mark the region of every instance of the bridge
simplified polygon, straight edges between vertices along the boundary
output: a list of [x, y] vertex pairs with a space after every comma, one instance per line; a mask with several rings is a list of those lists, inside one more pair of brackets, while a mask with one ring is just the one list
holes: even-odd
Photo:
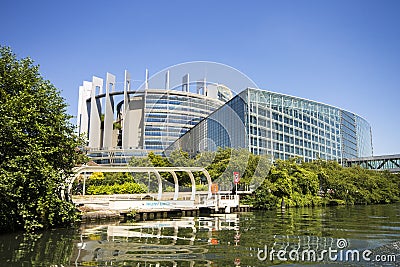
[[346, 166], [348, 167], [357, 166], [357, 165], [367, 169], [382, 171], [386, 170], [392, 173], [400, 173], [400, 154], [397, 154], [393, 155], [386, 155], [369, 157], [357, 158], [347, 159], [344, 161]]

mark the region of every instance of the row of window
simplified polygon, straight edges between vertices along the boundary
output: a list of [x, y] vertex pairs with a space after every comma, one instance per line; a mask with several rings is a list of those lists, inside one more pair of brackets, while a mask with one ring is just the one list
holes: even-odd
[[272, 131], [272, 133], [269, 131], [264, 130], [266, 129], [258, 129], [255, 127], [250, 127], [250, 134], [253, 135], [260, 137], [267, 138], [271, 138], [272, 136], [272, 139], [281, 141], [284, 140], [287, 142], [293, 143], [294, 138], [297, 140], [302, 140], [315, 142], [316, 143], [325, 144], [329, 146], [332, 144], [337, 143], [335, 142], [340, 143], [340, 139], [339, 136], [335, 138], [333, 135], [332, 138], [324, 138], [323, 136], [315, 135], [308, 133], [304, 133], [296, 129], [293, 132], [285, 134], [280, 131]]
[[299, 99], [294, 97], [281, 95], [276, 93], [259, 90], [254, 89], [250, 89], [248, 92], [250, 97], [249, 102], [254, 102], [258, 104], [265, 104], [268, 108], [271, 104], [271, 106], [282, 112], [285, 109], [289, 111], [291, 109], [303, 110], [303, 112], [312, 113], [321, 113], [325, 114], [338, 115], [339, 111], [335, 108], [330, 106], [303, 99]]
[[[304, 130], [304, 134], [306, 137], [312, 133], [329, 139], [335, 140], [335, 132], [337, 136], [338, 134], [339, 136], [339, 129], [336, 129], [332, 128], [330, 133], [329, 131], [329, 127], [324, 131], [323, 129], [319, 129], [316, 127], [310, 127], [309, 125], [305, 125]], [[300, 137], [303, 133], [303, 130], [299, 130], [294, 127], [290, 125], [281, 124], [274, 121], [272, 129], [283, 132], [282, 131], [288, 134], [295, 134], [295, 131]], [[270, 124], [268, 120], [266, 129], [263, 129], [262, 126], [258, 125], [257, 126], [250, 124], [251, 133], [252, 133], [258, 129], [260, 136], [264, 131], [268, 131], [270, 127], [267, 127], [271, 125]], [[306, 133], [308, 132], [306, 131], [311, 132], [311, 133]]]
[[192, 120], [188, 120], [182, 119], [181, 120], [175, 119], [168, 119], [150, 118], [146, 118], [146, 122], [157, 122], [165, 124], [175, 123], [176, 124], [182, 124], [187, 125], [185, 124], [192, 125], [196, 125], [200, 120], [200, 118], [196, 118]]
[[304, 116], [303, 119], [294, 117], [290, 117], [274, 112], [272, 114], [272, 119], [279, 122], [283, 122], [287, 124], [302, 128], [303, 124], [311, 126], [312, 125], [317, 126], [320, 128], [326, 128], [328, 131], [330, 127], [334, 127], [338, 128], [339, 126], [339, 121], [338, 117], [334, 120], [330, 120], [326, 118], [325, 120], [321, 119], [312, 118]]
[[147, 113], [155, 112], [152, 110], [163, 110], [173, 112], [181, 111], [186, 112], [199, 113], [203, 113], [206, 111], [207, 113], [213, 110], [209, 109], [201, 109], [183, 106], [179, 106], [172, 109], [173, 108], [169, 108], [169, 109], [164, 105], [160, 105], [156, 104], [158, 105], [147, 106], [146, 109]]
[[208, 100], [200, 97], [198, 98], [192, 96], [187, 96], [173, 95], [164, 93], [160, 94], [148, 93], [146, 97], [146, 100], [169, 100], [183, 102], [189, 101], [194, 102], [203, 102]]
[[[279, 144], [279, 146], [283, 146], [284, 145], [288, 147], [292, 147], [307, 148], [312, 149], [316, 151], [327, 152], [336, 151], [336, 150], [340, 151], [341, 147], [340, 144], [332, 144], [332, 146], [327, 144], [323, 144], [313, 143], [308, 141], [304, 141], [299, 139], [290, 137], [290, 138], [283, 140], [274, 140], [279, 142], [272, 142], [274, 144]], [[271, 141], [270, 140], [251, 136], [250, 139], [250, 145], [255, 146], [266, 148], [271, 148]], [[277, 148], [280, 150], [282, 149]], [[274, 148], [276, 148], [275, 145]]]
[[336, 160], [340, 158], [340, 152], [337, 153], [337, 155], [333, 155], [325, 153], [317, 152], [313, 152], [309, 150], [300, 150], [296, 152], [298, 153], [285, 152], [277, 150], [266, 149], [255, 147], [250, 147], [250, 151], [254, 154], [260, 154], [258, 155], [268, 154], [272, 155], [276, 159], [284, 159], [284, 160], [298, 156], [302, 156], [306, 162], [311, 161], [318, 158], [330, 160]]
[[[320, 121], [314, 120], [310, 123], [311, 122], [304, 122], [275, 113], [273, 113], [273, 115], [272, 119], [276, 121], [277, 122], [284, 123], [290, 126], [292, 126], [304, 129], [310, 131], [315, 131], [313, 130], [318, 128], [317, 127], [321, 129], [325, 129], [327, 131], [332, 131], [333, 134], [335, 132], [334, 128], [339, 129], [340, 125], [338, 121], [337, 122], [331, 121], [330, 124], [324, 123]], [[269, 121], [268, 121], [261, 117], [257, 117], [255, 113], [250, 116], [250, 123], [255, 124], [257, 124], [261, 126], [268, 126], [269, 128]]]
[[198, 120], [202, 119], [196, 116], [188, 116], [185, 114], [172, 114], [161, 112], [159, 113], [150, 113], [146, 114], [146, 119], [157, 119], [160, 121], [165, 121], [169, 119], [185, 120], [187, 121], [194, 120]]
[[169, 109], [178, 109], [178, 107], [182, 106], [200, 109], [205, 110], [215, 109], [218, 106], [212, 105], [209, 104], [211, 103], [198, 103], [182, 102], [163, 100], [151, 100], [146, 102], [146, 105], [151, 107], [157, 105], [161, 105], [165, 107], [165, 108], [169, 107]]

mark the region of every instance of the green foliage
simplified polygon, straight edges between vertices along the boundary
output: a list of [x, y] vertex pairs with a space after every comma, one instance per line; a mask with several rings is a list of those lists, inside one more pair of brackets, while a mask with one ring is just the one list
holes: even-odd
[[134, 183], [135, 181], [135, 177], [130, 173], [109, 173], [95, 172], [86, 180], [86, 184], [87, 186], [94, 185], [111, 185], [118, 184], [120, 185], [129, 182]]
[[206, 184], [202, 184], [204, 185], [200, 184], [196, 184], [196, 191], [208, 191], [208, 185]]
[[137, 213], [137, 210], [133, 209], [134, 210], [130, 210], [127, 214], [128, 219], [134, 219]]
[[272, 168], [268, 177], [256, 191], [253, 198], [253, 204], [255, 208], [266, 209], [270, 209], [279, 206], [282, 199], [284, 200], [286, 205], [299, 207], [308, 206], [350, 204], [378, 204], [391, 203], [399, 201], [400, 195], [400, 182], [398, 175], [391, 174], [387, 172], [380, 172], [363, 169], [359, 167], [345, 168], [340, 166], [337, 162], [318, 160], [311, 162], [303, 162], [297, 158], [286, 160], [287, 161], [277, 160]]
[[165, 192], [174, 192], [175, 188], [172, 186], [164, 186], [166, 187], [162, 190]]
[[[270, 157], [265, 155], [254, 155], [245, 149], [218, 148], [217, 152], [213, 154], [215, 159], [206, 168], [213, 180], [218, 179], [218, 184], [229, 186], [233, 183], [233, 172], [239, 172], [241, 177], [240, 181], [241, 185], [249, 185], [255, 187], [259, 186], [268, 174], [272, 162]], [[202, 157], [206, 157], [203, 154]]]
[[270, 180], [265, 180], [263, 184], [256, 190], [254, 194], [254, 198], [250, 202], [253, 206], [254, 208], [259, 209], [272, 209], [276, 207], [278, 205], [279, 201], [279, 197], [273, 194], [272, 191], [275, 187], [276, 186], [269, 181]]
[[[265, 209], [272, 209], [280, 206], [283, 199], [287, 206], [294, 206], [298, 207], [307, 206], [350, 204], [367, 204], [390, 203], [400, 201], [400, 176], [384, 172], [379, 172], [367, 170], [358, 167], [344, 168], [334, 161], [317, 160], [312, 162], [304, 162], [299, 158], [295, 158], [284, 161], [276, 160], [274, 166], [271, 167], [272, 162], [270, 157], [266, 155], [254, 155], [245, 149], [218, 148], [217, 152], [202, 152], [193, 157], [181, 150], [172, 151], [167, 158], [151, 153], [145, 158], [133, 158], [131, 162], [132, 166], [179, 167], [184, 166], [196, 166], [206, 168], [213, 180], [225, 188], [233, 187], [233, 172], [238, 171], [241, 176], [240, 186], [248, 185], [253, 189], [257, 189], [252, 196], [246, 198], [245, 202], [253, 204], [254, 208]], [[190, 180], [186, 173], [177, 173], [180, 184], [191, 185]], [[163, 178], [173, 183], [172, 175], [163, 174]], [[201, 179], [200, 174], [195, 173], [196, 184]], [[200, 189], [199, 185], [195, 186]]]
[[121, 194], [136, 194], [143, 193], [147, 192], [147, 189], [137, 183], [128, 182], [123, 184], [105, 185], [90, 185], [87, 190], [87, 194], [92, 195], [100, 195]]
[[[188, 153], [182, 151], [182, 150], [178, 150], [172, 152], [168, 158], [157, 155], [152, 152], [150, 152], [146, 158], [139, 158], [133, 157], [130, 162], [130, 166], [145, 167], [152, 166], [157, 167], [190, 166], [195, 166], [193, 160], [189, 157]], [[186, 186], [191, 185], [190, 179], [187, 173], [183, 172], [176, 172], [177, 177], [180, 185]], [[173, 184], [174, 183], [173, 176], [169, 173], [161, 173], [162, 178]], [[196, 179], [199, 180], [198, 174], [194, 174]], [[140, 175], [143, 177], [145, 175]]]
[[[170, 153], [167, 158], [151, 153], [145, 158], [132, 158], [130, 164], [132, 166], [177, 167], [202, 167], [207, 169], [213, 181], [218, 180], [219, 185], [225, 185], [225, 187], [231, 187], [233, 182], [233, 172], [236, 171], [240, 173], [241, 177], [241, 184], [252, 186], [255, 188], [259, 186], [268, 174], [269, 169], [272, 163], [271, 158], [266, 155], [261, 156], [251, 154], [248, 150], [244, 149], [218, 148], [217, 152], [202, 152], [191, 158], [188, 153], [181, 150], [175, 150]], [[191, 186], [191, 182], [187, 173], [183, 172], [176, 172], [178, 179], [180, 185], [187, 186]], [[168, 173], [163, 173], [162, 177], [172, 184], [174, 183], [172, 175]], [[203, 179], [202, 174], [194, 171], [193, 175], [197, 184]]]
[[82, 153], [77, 153], [76, 149], [80, 144], [80, 140], [74, 133], [74, 127], [69, 121], [71, 117], [66, 114], [66, 105], [58, 90], [48, 81], [44, 80], [40, 75], [38, 66], [33, 65], [33, 61], [28, 58], [18, 60], [9, 47], [0, 47], [0, 181], [0, 231], [10, 231], [20, 229], [31, 231], [40, 228], [47, 228], [62, 225], [68, 225], [76, 219], [73, 205], [66, 203], [59, 198], [59, 190], [64, 184], [65, 176], [71, 173], [72, 168], [76, 164], [83, 161]]
[[113, 122], [113, 129], [116, 130], [121, 130], [122, 128], [122, 126], [120, 122]]
[[147, 188], [145, 185], [141, 185], [135, 182], [134, 176], [130, 173], [110, 173], [94, 172], [86, 181], [86, 194], [92, 195], [111, 194], [131, 194], [142, 193], [147, 192]]

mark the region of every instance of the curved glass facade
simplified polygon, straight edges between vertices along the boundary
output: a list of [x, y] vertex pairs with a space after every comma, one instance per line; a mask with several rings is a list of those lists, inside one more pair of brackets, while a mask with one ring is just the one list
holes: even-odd
[[373, 155], [373, 147], [369, 140], [372, 140], [372, 131], [370, 126], [368, 122], [364, 119], [358, 116], [356, 116], [357, 135], [357, 139], [358, 149], [357, 157], [369, 157]]
[[166, 89], [148, 88], [148, 79], [142, 90], [130, 90], [131, 82], [130, 74], [126, 71], [123, 90], [119, 90], [115, 87], [117, 77], [107, 72], [106, 82], [97, 77], [93, 77], [92, 82], [84, 82], [80, 89], [77, 120], [78, 134], [85, 134], [88, 138], [86, 149], [91, 159], [100, 164], [126, 164], [133, 155], [143, 156], [150, 152], [160, 154], [182, 135], [230, 99], [233, 95], [229, 88], [221, 84], [209, 82], [205, 80], [190, 82], [187, 76], [184, 82], [179, 86], [169, 89], [169, 78], [166, 79]]
[[248, 100], [248, 113], [247, 118], [249, 123], [248, 128], [250, 144], [249, 147], [252, 152], [256, 154], [272, 154], [274, 158], [287, 159], [296, 156], [301, 156], [308, 160], [319, 158], [328, 159], [341, 159], [340, 126], [340, 111], [330, 106], [303, 99], [271, 92], [249, 89], [241, 96]]
[[225, 102], [202, 95], [186, 92], [181, 92], [173, 90], [167, 90], [148, 89], [145, 96], [144, 125], [144, 149], [152, 151], [157, 151], [161, 152], [182, 135], [223, 104]]
[[[257, 89], [248, 88], [239, 94], [179, 139], [172, 148], [179, 147], [192, 153], [204, 149], [197, 146], [203, 143], [202, 139], [212, 140], [216, 146], [227, 147], [247, 147], [253, 154], [271, 154], [274, 158], [285, 159], [297, 156], [302, 156], [306, 162], [317, 158], [340, 161], [344, 158], [350, 158], [372, 156], [372, 149], [371, 128], [365, 120], [353, 113], [328, 105], [305, 99]], [[238, 134], [244, 138], [237, 138]]]

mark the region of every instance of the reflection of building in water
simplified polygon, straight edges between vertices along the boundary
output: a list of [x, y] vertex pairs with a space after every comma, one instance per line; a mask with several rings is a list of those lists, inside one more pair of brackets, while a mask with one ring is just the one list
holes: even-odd
[[[236, 236], [240, 236], [239, 231], [239, 218], [237, 214], [225, 214], [223, 215], [208, 217], [186, 217], [182, 220], [141, 222], [140, 223], [119, 225], [109, 225], [92, 229], [85, 229], [82, 233], [82, 237], [87, 236], [77, 245], [76, 258], [76, 262], [83, 265], [89, 262], [100, 262], [105, 265], [109, 264], [125, 262], [139, 266], [143, 263], [161, 264], [159, 266], [180, 266], [180, 262], [188, 262], [191, 266], [195, 264], [205, 265], [206, 266], [212, 264], [205, 256], [209, 251], [209, 246], [219, 244], [218, 237], [214, 234], [220, 231], [236, 231]], [[106, 240], [100, 240], [94, 236], [106, 236]], [[237, 244], [239, 240], [232, 240], [232, 244]]]
[[213, 231], [232, 230], [239, 231], [239, 219], [237, 214], [215, 214], [214, 216], [214, 220], [210, 221], [209, 218], [211, 217], [202, 217], [198, 218], [198, 223], [199, 229], [205, 229], [209, 231]]

